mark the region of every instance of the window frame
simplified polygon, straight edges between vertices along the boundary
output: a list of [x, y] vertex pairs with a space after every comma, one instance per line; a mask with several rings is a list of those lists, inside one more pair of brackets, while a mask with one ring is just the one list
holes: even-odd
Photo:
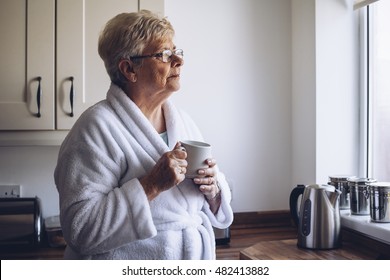
[[360, 64], [360, 117], [360, 143], [359, 166], [359, 173], [366, 178], [374, 178], [383, 181], [388, 181], [388, 176], [383, 177], [383, 172], [374, 167], [377, 162], [375, 157], [379, 156], [375, 145], [377, 144], [375, 132], [376, 126], [375, 121], [377, 108], [375, 108], [376, 91], [378, 81], [375, 78], [377, 74], [376, 63], [376, 37], [378, 33], [377, 29], [381, 24], [375, 20], [376, 11], [379, 7], [375, 3], [360, 9], [359, 20], [359, 34], [360, 40], [359, 44]]
[[373, 68], [371, 61], [373, 55], [372, 50], [373, 30], [373, 26], [370, 20], [372, 19], [373, 9], [368, 5], [360, 10], [360, 22], [359, 26], [360, 40], [360, 72], [361, 82], [360, 86], [361, 90], [360, 100], [360, 116], [361, 128], [360, 126], [361, 134], [361, 149], [360, 172], [365, 178], [373, 178], [373, 150], [372, 127], [372, 122], [373, 118], [372, 113], [373, 110], [372, 105], [372, 95], [373, 89], [372, 84], [373, 76], [372, 78]]

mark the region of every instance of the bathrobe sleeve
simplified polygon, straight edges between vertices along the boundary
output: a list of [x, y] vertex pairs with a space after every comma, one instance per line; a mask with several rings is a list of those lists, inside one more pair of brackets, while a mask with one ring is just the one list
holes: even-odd
[[[205, 200], [202, 210], [207, 216], [214, 227], [223, 229], [229, 227], [233, 221], [233, 212], [230, 204], [231, 200], [231, 191], [227, 182], [224, 174], [219, 170], [217, 165], [218, 174], [217, 175], [218, 184], [221, 190], [221, 204], [219, 209], [216, 214], [212, 213], [210, 206], [206, 199]], [[185, 112], [180, 110], [180, 117], [184, 124], [184, 129], [186, 132], [188, 139], [201, 141], [205, 141], [199, 129], [195, 123], [189, 115]]]
[[[157, 232], [153, 222], [148, 200], [137, 177], [121, 184], [118, 183], [131, 164], [124, 159], [122, 149], [117, 139], [112, 138], [118, 133], [112, 130], [119, 126], [114, 123], [94, 120], [85, 115], [71, 131], [61, 147], [55, 172], [55, 181], [60, 195], [61, 223], [65, 239], [72, 250], [82, 255], [91, 255], [104, 253], [136, 240], [146, 239], [155, 236]], [[107, 112], [95, 112], [95, 115], [107, 115]], [[139, 172], [143, 172], [142, 167]]]
[[216, 214], [213, 214], [210, 209], [210, 206], [206, 200], [203, 210], [209, 218], [212, 225], [217, 228], [223, 229], [229, 227], [233, 221], [233, 212], [230, 204], [231, 198], [231, 192], [227, 182], [223, 173], [218, 172], [217, 178], [218, 182], [218, 186], [220, 187], [221, 193], [221, 204]]

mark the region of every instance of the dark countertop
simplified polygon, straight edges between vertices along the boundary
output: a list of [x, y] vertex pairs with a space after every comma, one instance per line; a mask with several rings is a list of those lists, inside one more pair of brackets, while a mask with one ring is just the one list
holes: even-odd
[[0, 259], [5, 260], [7, 259], [12, 260], [59, 260], [63, 258], [65, 247], [54, 247], [43, 246], [39, 247], [0, 247]]

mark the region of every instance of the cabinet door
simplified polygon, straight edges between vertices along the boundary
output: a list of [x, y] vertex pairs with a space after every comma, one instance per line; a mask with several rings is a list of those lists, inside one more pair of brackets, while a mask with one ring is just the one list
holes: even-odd
[[[110, 84], [110, 79], [105, 69], [104, 64], [98, 53], [98, 39], [100, 32], [107, 21], [116, 15], [123, 12], [138, 11], [138, 0], [57, 0], [57, 129], [70, 129], [82, 112], [89, 107], [99, 101], [105, 98]], [[73, 95], [73, 118], [71, 115], [72, 112], [71, 95]], [[73, 93], [71, 93], [72, 84], [73, 82]]]
[[54, 129], [54, 53], [55, 11], [54, 0], [36, 0], [32, 1], [22, 0], [0, 0], [0, 36], [1, 40], [0, 49], [0, 130], [49, 130]]

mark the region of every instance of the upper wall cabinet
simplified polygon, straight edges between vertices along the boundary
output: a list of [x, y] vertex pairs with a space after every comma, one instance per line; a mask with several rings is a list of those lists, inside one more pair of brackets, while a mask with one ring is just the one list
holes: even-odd
[[33, 1], [13, 0], [1, 0], [0, 5], [0, 36], [2, 42], [0, 46], [0, 129], [6, 130], [29, 129], [55, 129], [55, 124], [54, 94], [55, 72], [55, 6], [53, 0], [37, 0]]
[[57, 30], [56, 59], [57, 66], [56, 79], [57, 96], [56, 109], [57, 114], [56, 125], [56, 129], [70, 129], [74, 122], [85, 109], [105, 98], [110, 82], [108, 75], [105, 69], [104, 64], [97, 51], [99, 33], [107, 21], [118, 13], [138, 10], [138, 0], [88, 0], [84, 1], [80, 0], [61, 0], [57, 2], [56, 32]]
[[47, 0], [0, 0], [0, 34], [2, 41], [0, 48], [0, 130], [67, 130], [71, 128], [75, 121], [86, 108], [105, 98], [110, 82], [102, 61], [97, 52], [97, 47], [99, 34], [105, 23], [118, 13], [136, 11], [140, 9], [148, 9], [163, 15], [163, 0], [154, 1], [150, 0]]

